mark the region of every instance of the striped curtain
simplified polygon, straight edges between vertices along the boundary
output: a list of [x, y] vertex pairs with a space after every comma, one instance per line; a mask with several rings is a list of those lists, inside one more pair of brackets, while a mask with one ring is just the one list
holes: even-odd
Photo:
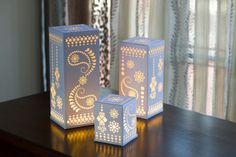
[[233, 94], [236, 86], [235, 77], [235, 56], [236, 52], [235, 45], [236, 41], [235, 28], [235, 0], [169, 0], [167, 3], [168, 16], [168, 30], [166, 39], [167, 43], [166, 66], [165, 102], [187, 109], [195, 111], [225, 119], [236, 121], [236, 102]]
[[236, 98], [234, 94], [236, 90], [236, 75], [235, 67], [236, 55], [235, 4], [235, 0], [128, 0], [83, 0], [79, 1], [73, 0], [64, 0], [60, 1], [54, 0], [49, 1], [45, 1], [48, 5], [45, 17], [48, 17], [48, 26], [85, 23], [97, 28], [100, 30], [100, 47], [101, 59], [100, 63], [101, 75], [101, 85], [115, 89], [118, 89], [118, 53], [117, 48], [118, 42], [129, 37], [140, 36], [165, 39], [166, 43], [165, 60], [165, 75], [164, 102], [170, 104], [186, 109], [191, 110], [229, 120], [236, 122]]

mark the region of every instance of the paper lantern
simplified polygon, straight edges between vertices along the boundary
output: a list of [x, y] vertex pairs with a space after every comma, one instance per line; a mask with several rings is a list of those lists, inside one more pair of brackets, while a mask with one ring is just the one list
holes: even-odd
[[132, 96], [137, 98], [137, 116], [141, 118], [147, 119], [163, 111], [163, 75], [164, 67], [163, 69], [164, 63], [164, 40], [157, 40], [141, 37], [134, 37], [121, 42], [120, 47], [119, 60], [120, 64], [119, 69], [119, 94], [126, 96]]
[[51, 102], [51, 119], [64, 128], [72, 128], [80, 126], [91, 125], [94, 119], [93, 112], [94, 102], [98, 99], [100, 86], [99, 83], [99, 53], [98, 30], [83, 24], [81, 25], [73, 25], [67, 26], [49, 27], [49, 37], [50, 59], [50, 80]]
[[136, 120], [136, 99], [132, 97], [128, 97], [111, 94], [97, 101], [95, 107], [94, 112], [95, 118], [94, 122], [95, 126], [95, 141], [107, 143], [117, 145], [123, 146], [132, 140], [137, 137]]

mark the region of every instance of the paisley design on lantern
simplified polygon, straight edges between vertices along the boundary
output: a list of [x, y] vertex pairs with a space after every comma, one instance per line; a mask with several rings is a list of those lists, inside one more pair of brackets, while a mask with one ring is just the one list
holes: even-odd
[[[88, 110], [93, 108], [94, 107], [94, 103], [97, 99], [96, 95], [86, 93], [86, 92], [85, 88], [81, 87], [86, 84], [87, 84], [87, 78], [94, 69], [95, 69], [96, 65], [96, 57], [92, 50], [89, 48], [88, 48], [84, 51], [86, 52], [80, 51], [74, 51], [68, 55], [67, 62], [72, 66], [82, 66], [80, 70], [84, 75], [79, 78], [78, 80], [78, 84], [73, 88], [69, 94], [69, 103], [72, 109], [76, 112], [77, 112], [81, 109], [83, 109]], [[87, 58], [87, 61], [79, 62], [72, 62], [72, 56], [76, 54], [77, 56], [82, 55]]]
[[[69, 102], [72, 109], [76, 112], [77, 112], [81, 109], [86, 109], [84, 110], [92, 109], [94, 106], [94, 102], [98, 99], [97, 98], [96, 96], [92, 94], [88, 95], [86, 95], [85, 90], [84, 88], [78, 86], [76, 87], [70, 92], [69, 97]], [[92, 101], [93, 103], [91, 103]]]
[[139, 97], [138, 91], [134, 88], [129, 85], [130, 84], [132, 83], [132, 79], [128, 76], [126, 76], [126, 78], [125, 76], [121, 82], [121, 91], [122, 95], [127, 96], [137, 97], [136, 98], [137, 100]]
[[[70, 66], [78, 66], [83, 65], [80, 70], [81, 72], [81, 73], [85, 74], [85, 78], [86, 77], [95, 69], [96, 63], [96, 57], [93, 51], [89, 48], [88, 48], [84, 51], [86, 52], [80, 51], [74, 51], [68, 55], [68, 56], [67, 60]], [[80, 55], [84, 56], [85, 58], [86, 56], [87, 61], [83, 61], [79, 62]], [[74, 55], [78, 55], [78, 62], [76, 59], [72, 59], [76, 56]]]
[[124, 113], [124, 128], [127, 133], [128, 133], [133, 129], [135, 128], [136, 124], [136, 117], [135, 113], [133, 113], [131, 112], [129, 107], [126, 107]]

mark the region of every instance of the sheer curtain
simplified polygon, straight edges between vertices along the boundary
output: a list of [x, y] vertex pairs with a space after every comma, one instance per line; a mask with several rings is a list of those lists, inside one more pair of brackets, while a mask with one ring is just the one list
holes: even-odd
[[235, 112], [236, 101], [234, 100], [235, 76], [235, 69], [234, 71], [236, 49], [235, 49], [234, 45], [236, 37], [235, 34], [235, 0], [185, 0], [181, 1], [175, 0], [171, 0], [166, 4], [169, 11], [168, 18], [168, 25], [169, 31], [166, 39], [167, 43], [166, 66], [165, 102], [187, 109], [222, 118], [236, 121]]
[[152, 0], [134, 0], [127, 2], [122, 0], [123, 9], [121, 6], [121, 21], [126, 20], [120, 27], [119, 34], [120, 39], [135, 35], [152, 37], [157, 38], [164, 38], [166, 42], [165, 61], [165, 103], [171, 104], [186, 109], [191, 110], [229, 120], [236, 121], [236, 101], [234, 95], [236, 85], [235, 80], [235, 56], [236, 52], [235, 45], [236, 41], [235, 24], [235, 0], [160, 0], [156, 1]]
[[136, 36], [142, 36], [165, 39], [166, 43], [165, 58], [165, 75], [164, 102], [170, 104], [186, 109], [191, 110], [229, 120], [236, 122], [236, 98], [234, 94], [236, 90], [236, 84], [235, 80], [236, 76], [235, 70], [236, 52], [236, 45], [235, 0], [128, 0], [90, 0], [86, 1], [66, 0], [61, 1], [51, 0], [49, 7], [49, 25], [56, 25], [80, 23], [86, 23], [100, 29], [101, 33], [100, 39], [101, 49], [101, 85], [110, 87], [114, 89], [118, 89], [118, 58], [117, 43], [126, 38]]

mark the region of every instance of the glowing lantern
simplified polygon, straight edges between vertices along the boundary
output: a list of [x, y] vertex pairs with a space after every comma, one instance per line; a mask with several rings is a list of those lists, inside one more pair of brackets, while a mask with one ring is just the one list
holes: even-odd
[[126, 96], [132, 96], [137, 98], [137, 116], [141, 118], [147, 119], [163, 111], [163, 75], [164, 67], [163, 69], [164, 63], [164, 40], [157, 40], [141, 37], [135, 37], [122, 41], [120, 45], [119, 62], [120, 62], [119, 71], [119, 94]]
[[50, 59], [50, 80], [51, 102], [51, 119], [64, 128], [72, 128], [80, 126], [89, 125], [93, 124], [94, 117], [93, 114], [93, 109], [95, 101], [98, 99], [100, 86], [99, 83], [99, 53], [98, 30], [95, 29], [86, 25], [72, 25], [68, 26], [49, 27], [49, 37]]
[[131, 97], [120, 96], [118, 95], [111, 94], [97, 101], [95, 107], [94, 112], [95, 118], [94, 122], [95, 126], [95, 141], [101, 142], [118, 145], [123, 146], [132, 140], [137, 137], [136, 120], [136, 99]]

